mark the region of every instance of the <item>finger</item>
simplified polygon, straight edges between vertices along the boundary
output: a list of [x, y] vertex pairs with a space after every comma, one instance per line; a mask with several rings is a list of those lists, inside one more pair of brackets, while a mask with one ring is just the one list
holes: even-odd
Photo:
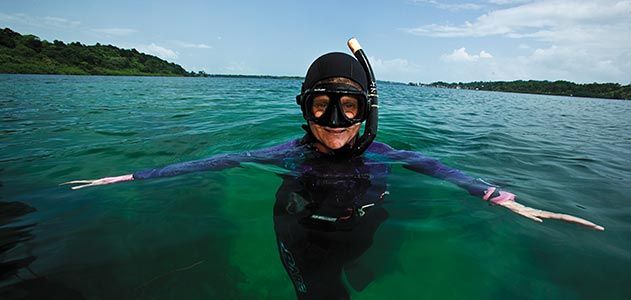
[[72, 190], [75, 190], [87, 187], [96, 185], [95, 183], [91, 183], [89, 184], [88, 184], [76, 186], [71, 187]]
[[512, 211], [513, 212], [537, 222], [544, 222], [534, 214], [532, 212], [533, 210], [519, 203], [512, 201], [507, 201], [505, 202], [500, 203], [497, 205], [503, 206]]
[[73, 180], [75, 181], [70, 181], [59, 184], [60, 185], [76, 184], [91, 183], [96, 180]]
[[593, 228], [594, 230], [603, 231], [606, 229], [602, 226], [595, 224], [593, 225], [595, 226], [587, 226]]
[[571, 216], [566, 215], [563, 217], [559, 219], [568, 222], [574, 223], [595, 229], [595, 230], [604, 231], [604, 227], [601, 226], [589, 221], [579, 218]]
[[530, 213], [526, 212], [519, 211], [515, 211], [519, 214], [525, 217], [540, 223], [544, 221], [543, 220]]
[[556, 213], [545, 211], [538, 210], [536, 213], [539, 217], [549, 219], [554, 219], [561, 220], [569, 222], [577, 222], [575, 223], [590, 222], [583, 219], [569, 215], [566, 214]]
[[545, 218], [562, 220], [568, 222], [574, 223], [589, 227], [595, 229], [595, 230], [604, 231], [604, 227], [601, 226], [587, 220], [577, 217], [571, 215], [555, 213], [543, 212], [546, 214], [544, 214], [539, 217]]

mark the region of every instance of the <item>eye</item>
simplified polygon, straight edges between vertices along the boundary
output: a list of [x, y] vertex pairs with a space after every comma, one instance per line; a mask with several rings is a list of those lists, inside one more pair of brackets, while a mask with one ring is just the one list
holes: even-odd
[[343, 104], [345, 108], [352, 109], [357, 107], [357, 104], [355, 103], [348, 102]]
[[329, 105], [329, 97], [325, 95], [321, 95], [314, 98], [313, 103], [313, 107], [324, 108]]
[[358, 100], [354, 97], [347, 96], [343, 96], [340, 100], [340, 104], [341, 104], [343, 110], [347, 117], [352, 118], [353, 118], [357, 115], [358, 111]]
[[325, 111], [328, 105], [329, 105], [330, 99], [327, 95], [317, 95], [313, 100], [312, 107], [311, 105], [312, 112], [313, 114], [316, 118], [321, 116]]
[[315, 103], [314, 106], [316, 108], [326, 108], [327, 104], [328, 103], [318, 102], [320, 103]]

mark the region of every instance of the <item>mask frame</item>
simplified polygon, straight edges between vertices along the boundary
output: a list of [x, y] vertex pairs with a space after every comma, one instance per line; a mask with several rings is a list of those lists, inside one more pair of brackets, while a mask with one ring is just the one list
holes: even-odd
[[[339, 128], [348, 127], [361, 122], [365, 121], [369, 114], [370, 104], [368, 100], [368, 94], [352, 86], [343, 84], [338, 84], [326, 83], [307, 90], [297, 96], [297, 101], [301, 106], [305, 120], [314, 122], [319, 125], [334, 128]], [[342, 106], [341, 99], [344, 96], [351, 96], [357, 99], [357, 112], [355, 116], [350, 118], [346, 115]], [[312, 109], [313, 103], [316, 97], [321, 95], [325, 95], [329, 97], [329, 102], [322, 116], [316, 117]]]

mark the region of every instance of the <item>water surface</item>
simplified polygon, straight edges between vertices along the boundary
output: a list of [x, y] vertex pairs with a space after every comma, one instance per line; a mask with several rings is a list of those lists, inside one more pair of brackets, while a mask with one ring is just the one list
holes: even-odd
[[[302, 136], [302, 118], [294, 99], [301, 81], [287, 79], [119, 77], [0, 75], [0, 296], [17, 299], [29, 292], [55, 291], [60, 298], [80, 296], [90, 299], [249, 298], [294, 299], [293, 287], [279, 260], [272, 218], [274, 195], [281, 182], [274, 168], [253, 163], [219, 172], [207, 172], [72, 191], [60, 182], [126, 174], [138, 170], [230, 152], [237, 152], [275, 145]], [[390, 215], [377, 231], [374, 244], [362, 257], [378, 275], [364, 291], [351, 291], [353, 299], [464, 299], [530, 299], [535, 298], [580, 299], [627, 299], [631, 297], [631, 243], [628, 239], [631, 233], [631, 102], [625, 101], [426, 88], [389, 84], [380, 84], [381, 113], [378, 140], [399, 149], [419, 151], [475, 176], [496, 183], [517, 194], [520, 202], [532, 207], [578, 215], [606, 227], [605, 233], [555, 221], [536, 223], [485, 203], [453, 185], [394, 165], [388, 180], [390, 197], [384, 205]]]

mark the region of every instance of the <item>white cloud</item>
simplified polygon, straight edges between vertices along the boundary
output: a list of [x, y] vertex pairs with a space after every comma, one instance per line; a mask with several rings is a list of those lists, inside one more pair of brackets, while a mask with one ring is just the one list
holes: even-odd
[[429, 4], [437, 8], [447, 10], [453, 11], [464, 10], [477, 10], [483, 8], [484, 6], [479, 4], [473, 3], [447, 3], [441, 2], [434, 0], [415, 0], [412, 2], [419, 4]]
[[0, 21], [5, 22], [13, 22], [18, 20], [19, 18], [20, 20], [20, 15], [24, 15], [22, 14], [10, 14], [0, 13]]
[[402, 73], [410, 73], [421, 70], [418, 66], [410, 63], [407, 59], [399, 58], [390, 59], [386, 60], [370, 56], [369, 61], [371, 62], [371, 66], [377, 74], [384, 75], [398, 75]]
[[70, 20], [63, 18], [47, 16], [47, 17], [42, 18], [45, 24], [54, 26], [59, 27], [75, 27], [81, 24], [80, 23], [79, 21]]
[[488, 0], [489, 3], [499, 5], [515, 4], [526, 3], [533, 1], [531, 0]]
[[[493, 67], [493, 74], [503, 74], [507, 77], [533, 76], [529, 78], [562, 79], [577, 81], [601, 81], [605, 80], [628, 83], [631, 79], [631, 38], [631, 0], [621, 0], [581, 1], [561, 0], [537, 1], [519, 5], [519, 1], [499, 0], [491, 2], [497, 4], [505, 4], [509, 7], [494, 10], [458, 25], [448, 24], [429, 24], [405, 30], [415, 35], [446, 38], [499, 37], [510, 39], [520, 39], [521, 43], [515, 43], [519, 49], [532, 51], [530, 55], [515, 57], [493, 57], [499, 63]], [[463, 49], [459, 49], [442, 57], [447, 61], [475, 61], [475, 56], [470, 55]], [[532, 48], [528, 45], [538, 45], [538, 49]]]
[[[553, 45], [547, 48], [539, 48], [534, 50], [530, 56], [524, 57], [519, 57], [518, 62], [525, 68], [530, 68], [532, 72], [539, 76], [548, 76], [555, 73], [561, 79], [574, 78], [580, 78], [580, 74], [584, 74], [582, 81], [594, 81], [588, 79], [591, 77], [606, 78], [610, 80], [629, 75], [625, 72], [625, 64], [620, 65], [616, 64], [612, 58], [601, 57], [593, 55], [588, 50], [578, 50], [571, 47]], [[630, 67], [627, 61], [626, 68]]]
[[136, 33], [137, 31], [133, 29], [127, 28], [100, 28], [98, 29], [94, 29], [95, 32], [103, 33], [108, 35], [117, 36], [127, 36]]
[[79, 21], [71, 20], [63, 18], [50, 16], [43, 17], [39, 17], [31, 16], [26, 14], [18, 13], [10, 14], [0, 13], [0, 22], [4, 23], [4, 26], [14, 27], [17, 25], [24, 25], [37, 27], [52, 28], [73, 28], [77, 27], [81, 24]]
[[479, 55], [479, 58], [484, 59], [489, 59], [494, 57], [489, 53], [488, 53], [483, 50], [482, 50]]
[[491, 54], [483, 50], [478, 54], [470, 54], [465, 50], [467, 49], [463, 47], [453, 51], [451, 54], [442, 54], [441, 59], [445, 61], [456, 62], [473, 62], [477, 61], [481, 59], [490, 59], [494, 57]]
[[[588, 1], [580, 2], [564, 0], [541, 1], [504, 9], [496, 10], [480, 16], [473, 22], [468, 21], [458, 26], [449, 25], [431, 24], [405, 30], [412, 34], [425, 36], [442, 37], [479, 37], [495, 35], [499, 35], [517, 38], [522, 37], [531, 37], [546, 41], [563, 38], [569, 33], [580, 35], [579, 40], [598, 38], [604, 32], [628, 33], [631, 23], [629, 15], [631, 8], [631, 1]], [[570, 36], [573, 40], [577, 37]]]
[[163, 59], [177, 59], [178, 57], [178, 53], [170, 49], [160, 46], [159, 46], [154, 43], [152, 43], [148, 45], [142, 45], [135, 47], [139, 52], [142, 52], [154, 55]]
[[245, 63], [246, 62], [233, 62], [229, 65], [224, 67], [225, 70], [229, 72], [234, 73], [245, 74], [249, 69]]
[[180, 41], [174, 41], [175, 44], [180, 47], [184, 48], [188, 48], [207, 49], [212, 49], [212, 46], [202, 43], [194, 44], [196, 43], [191, 43]]
[[[629, 73], [625, 71], [631, 69], [631, 53], [615, 59], [595, 57], [587, 51], [579, 51], [574, 48], [556, 45], [548, 47], [533, 49], [526, 55], [514, 57], [496, 57], [486, 60], [481, 59], [474, 63], [445, 64], [442, 68], [445, 75], [441, 80], [454, 81], [501, 80], [526, 80], [530, 79], [541, 80], [566, 80], [583, 83], [597, 81], [629, 83]], [[627, 77], [627, 81], [619, 79]], [[623, 62], [621, 65], [615, 62]]]

